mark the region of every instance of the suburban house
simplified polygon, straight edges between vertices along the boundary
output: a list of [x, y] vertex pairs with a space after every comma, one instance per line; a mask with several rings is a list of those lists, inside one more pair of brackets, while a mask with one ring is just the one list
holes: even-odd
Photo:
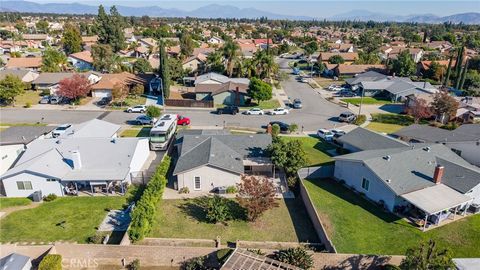
[[[440, 60], [436, 61], [420, 61], [417, 65], [417, 73], [418, 75], [422, 75], [426, 73], [434, 62], [438, 64], [443, 67], [445, 71], [447, 70], [449, 62], [449, 60]], [[456, 61], [454, 60], [452, 60], [451, 67], [452, 69], [456, 67], [455, 66]]]
[[7, 63], [5, 67], [10, 69], [13, 68], [20, 68], [29, 69], [34, 71], [39, 70], [42, 65], [42, 58], [40, 57], [20, 57], [18, 58], [10, 58]]
[[97, 83], [104, 75], [99, 73], [93, 72], [81, 73], [59, 72], [56, 73], [42, 72], [32, 83], [34, 89], [44, 91], [50, 94], [55, 94], [58, 89], [60, 81], [64, 79], [73, 77], [76, 74], [83, 75], [89, 80], [91, 84]]
[[223, 44], [224, 42], [221, 38], [214, 36], [210, 38], [207, 41], [207, 43], [212, 44]]
[[78, 70], [92, 70], [93, 68], [93, 59], [90, 51], [84, 51], [80, 52], [74, 53], [68, 56], [68, 62], [72, 64], [72, 66], [76, 68]]
[[119, 135], [117, 134], [121, 127], [120, 125], [114, 124], [106, 121], [100, 120], [96, 118], [82, 123], [72, 125], [63, 132], [58, 138], [82, 138], [89, 137], [93, 138], [97, 137], [104, 138], [115, 138]]
[[338, 138], [338, 142], [342, 145], [342, 147], [350, 152], [356, 152], [368, 150], [373, 150], [391, 148], [396, 148], [409, 147], [408, 143], [396, 139], [387, 135], [384, 135], [361, 127], [357, 127], [357, 128]]
[[92, 36], [82, 36], [82, 44], [84, 48], [84, 49], [88, 49], [93, 45], [97, 43], [98, 37], [99, 36], [96, 35]]
[[29, 270], [33, 268], [32, 263], [30, 257], [17, 253], [12, 253], [4, 257], [0, 258], [0, 269], [5, 270]]
[[431, 49], [437, 50], [441, 52], [449, 51], [453, 46], [449, 41], [432, 41], [426, 44], [426, 48]]
[[423, 93], [432, 94], [437, 93], [439, 90], [427, 82], [413, 82], [407, 77], [401, 77], [389, 76], [373, 71], [370, 71], [357, 75], [353, 78], [349, 78], [344, 81], [348, 84], [361, 95], [385, 98], [394, 101], [402, 101], [406, 100], [406, 97], [413, 94], [419, 94]]
[[339, 53], [344, 53], [349, 52], [347, 53], [352, 53], [356, 50], [354, 50], [354, 45], [352, 44], [343, 44], [333, 43], [329, 43], [328, 45], [330, 52]]
[[407, 216], [411, 220], [424, 228], [431, 225], [438, 225], [445, 219], [453, 217], [459, 212], [465, 215], [470, 203], [480, 203], [480, 169], [470, 164], [445, 146], [441, 144], [418, 144], [411, 147], [387, 148], [363, 151], [335, 157], [334, 177], [353, 189], [392, 212]]
[[362, 65], [337, 64], [336, 64], [328, 64], [327, 67], [331, 72], [331, 75], [339, 77], [340, 76], [353, 76], [369, 71], [375, 71], [381, 73], [386, 73], [386, 67], [383, 65], [372, 65], [368, 64]]
[[238, 83], [230, 81], [220, 84], [199, 84], [195, 86], [195, 94], [196, 100], [213, 100], [214, 104], [235, 105], [245, 105], [249, 100], [248, 93], [247, 95], [248, 84]]
[[184, 70], [188, 70], [191, 72], [196, 72], [199, 70], [203, 69], [207, 59], [207, 55], [200, 53], [199, 54], [191, 56], [187, 58], [182, 61], [182, 67]]
[[394, 133], [394, 135], [405, 141], [412, 143], [440, 143], [448, 147], [455, 153], [467, 161], [477, 166], [480, 166], [480, 124], [466, 124], [461, 126], [454, 130], [447, 130], [429, 126], [427, 125], [421, 125], [415, 124], [404, 128]]
[[459, 107], [457, 110], [456, 117], [458, 121], [465, 123], [480, 123], [480, 97], [462, 97], [459, 101]]
[[15, 164], [19, 157], [32, 141], [39, 139], [51, 138], [51, 131], [56, 127], [50, 126], [13, 126], [1, 132], [0, 141], [1, 158], [0, 161], [0, 175], [4, 173], [9, 169]]
[[0, 80], [4, 79], [7, 75], [12, 75], [17, 77], [22, 80], [22, 82], [26, 83], [30, 83], [36, 79], [39, 75], [37, 72], [32, 71], [28, 69], [12, 68], [14, 69], [6, 69], [0, 70]]
[[81, 192], [93, 193], [100, 192], [107, 194], [119, 193], [124, 194], [127, 187], [142, 169], [149, 156], [149, 144], [147, 138], [111, 138], [73, 137], [71, 138], [57, 138], [38, 140], [33, 141], [24, 152], [14, 166], [0, 177], [3, 187], [4, 195], [8, 197], [31, 197], [35, 191], [40, 191], [42, 195], [54, 194], [58, 196], [77, 195]]
[[271, 136], [267, 134], [243, 135], [233, 135], [222, 133], [213, 132], [213, 135], [207, 135], [209, 132], [197, 131], [192, 130], [187, 132], [178, 139], [177, 144], [177, 151], [179, 156], [173, 172], [176, 189], [188, 188], [189, 192], [210, 192], [216, 188], [223, 187], [234, 186], [239, 183], [242, 174], [249, 174], [272, 175], [273, 165], [266, 151], [267, 146], [271, 143]]
[[399, 54], [404, 50], [408, 50], [410, 55], [414, 61], [416, 63], [420, 62], [424, 53], [423, 49], [419, 48], [407, 48], [403, 46], [384, 46], [380, 48], [380, 56], [382, 60], [391, 59], [396, 59]]
[[356, 59], [358, 59], [358, 53], [354, 52], [339, 53], [335, 52], [331, 53], [332, 52], [324, 52], [320, 53], [317, 59], [317, 62], [320, 63], [328, 64], [329, 63], [329, 59], [333, 56], [339, 56], [343, 58], [345, 62], [344, 63], [344, 64], [349, 65], [353, 64]]
[[126, 72], [111, 74], [103, 74], [100, 80], [96, 84], [92, 85], [92, 96], [97, 98], [108, 97], [112, 97], [112, 89], [117, 85], [127, 86], [125, 87], [131, 88], [139, 84], [145, 86], [149, 85], [151, 81], [155, 78], [155, 74], [134, 74]]

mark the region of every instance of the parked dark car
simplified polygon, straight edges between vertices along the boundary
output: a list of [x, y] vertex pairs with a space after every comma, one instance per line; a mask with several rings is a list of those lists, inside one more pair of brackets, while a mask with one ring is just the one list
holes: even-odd
[[101, 106], [105, 106], [109, 104], [111, 102], [111, 98], [107, 97], [104, 97], [98, 101], [97, 104], [97, 105]]
[[44, 96], [40, 99], [39, 104], [48, 104], [50, 101], [50, 96], [46, 95], [48, 96]]
[[51, 96], [50, 99], [50, 103], [53, 104], [57, 104], [61, 103], [62, 98], [59, 96]]
[[236, 106], [225, 106], [227, 107], [219, 108], [218, 108], [216, 112], [220, 115], [223, 114], [230, 114], [234, 115], [238, 113], [239, 113], [239, 108]]
[[340, 97], [355, 97], [356, 95], [357, 94], [353, 92], [348, 90], [343, 90], [341, 91], [340, 91], [336, 94]]
[[288, 133], [289, 131], [289, 124], [283, 123], [285, 122], [277, 121], [273, 121], [269, 123], [269, 125], [273, 125], [272, 126], [276, 124], [280, 127], [280, 132], [283, 133]]

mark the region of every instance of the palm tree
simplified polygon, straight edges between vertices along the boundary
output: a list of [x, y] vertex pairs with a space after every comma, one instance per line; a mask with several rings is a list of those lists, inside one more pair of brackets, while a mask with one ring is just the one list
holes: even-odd
[[234, 67], [236, 61], [238, 61], [239, 57], [240, 46], [236, 43], [230, 40], [224, 44], [223, 49], [223, 55], [225, 58], [227, 62], [227, 72], [230, 78], [232, 76]]
[[254, 58], [254, 62], [256, 67], [256, 75], [257, 75], [261, 78], [271, 77], [272, 74], [277, 72], [278, 70], [278, 66], [275, 62], [273, 56], [269, 54], [264, 51], [260, 51], [255, 54]]

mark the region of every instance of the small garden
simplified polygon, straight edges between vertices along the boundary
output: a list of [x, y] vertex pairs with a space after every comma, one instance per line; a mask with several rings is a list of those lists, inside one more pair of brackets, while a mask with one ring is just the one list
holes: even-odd
[[134, 127], [123, 130], [122, 133], [121, 131], [120, 137], [149, 137], [151, 127], [146, 127], [132, 128]]
[[425, 232], [415, 228], [406, 221], [390, 213], [383, 211], [378, 207], [342, 185], [332, 180], [326, 179], [306, 179], [304, 183], [326, 229], [338, 252], [342, 253], [363, 254], [380, 254], [399, 255], [404, 254], [408, 248], [416, 246], [431, 239], [435, 240], [439, 248], [447, 248], [451, 250], [453, 257], [480, 257], [480, 238], [479, 234], [480, 222], [480, 215], [476, 215], [456, 221], [438, 228]]

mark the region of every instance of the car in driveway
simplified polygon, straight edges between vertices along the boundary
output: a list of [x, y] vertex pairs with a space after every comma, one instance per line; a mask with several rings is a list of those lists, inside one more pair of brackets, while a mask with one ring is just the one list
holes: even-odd
[[272, 126], [274, 125], [278, 125], [280, 128], [280, 132], [283, 133], [288, 133], [289, 131], [289, 129], [290, 125], [286, 123], [279, 121], [273, 121], [268, 124]]
[[217, 108], [217, 109], [216, 113], [220, 115], [223, 114], [228, 114], [237, 115], [235, 114], [239, 113], [239, 108], [236, 106], [228, 106], [221, 108]]
[[297, 99], [294, 99], [292, 106], [295, 109], [301, 109], [302, 107], [302, 103], [300, 99], [296, 98]]
[[136, 106], [127, 108], [126, 111], [126, 112], [131, 113], [144, 113], [146, 111], [147, 107], [146, 105], [138, 105]]
[[345, 122], [350, 123], [356, 120], [356, 115], [354, 113], [350, 112], [344, 112], [339, 115], [338, 120], [341, 122]]
[[97, 103], [97, 105], [101, 106], [105, 106], [109, 104], [110, 103], [112, 99], [109, 97], [104, 97], [100, 99]]
[[182, 116], [179, 115], [177, 119], [177, 125], [180, 125], [185, 126], [190, 124], [190, 118]]
[[51, 96], [50, 99], [50, 104], [57, 104], [61, 103], [62, 99], [60, 96]]
[[264, 111], [262, 109], [258, 108], [253, 108], [244, 112], [247, 115], [263, 115], [264, 113]]
[[339, 144], [340, 144], [337, 139], [344, 135], [346, 134], [346, 132], [342, 130], [338, 129], [332, 129], [330, 130], [333, 134], [333, 142]]
[[342, 89], [342, 87], [338, 85], [333, 84], [329, 86], [328, 85], [327, 90], [332, 91], [341, 91]]
[[136, 123], [140, 125], [153, 125], [156, 121], [158, 119], [145, 115], [140, 115], [142, 116], [138, 116], [135, 120]]
[[54, 138], [58, 137], [66, 132], [67, 129], [71, 127], [71, 124], [63, 124], [59, 126], [52, 131], [52, 135]]
[[357, 96], [357, 94], [349, 90], [342, 90], [338, 92], [337, 91], [337, 96], [342, 97], [353, 97]]
[[50, 96], [46, 95], [48, 96], [44, 96], [39, 100], [39, 104], [49, 104], [50, 100]]
[[330, 131], [326, 129], [319, 129], [317, 132], [317, 136], [322, 139], [326, 141], [332, 141], [334, 134]]
[[267, 114], [274, 115], [285, 115], [289, 113], [289, 110], [285, 108], [277, 108], [273, 110], [267, 112]]

